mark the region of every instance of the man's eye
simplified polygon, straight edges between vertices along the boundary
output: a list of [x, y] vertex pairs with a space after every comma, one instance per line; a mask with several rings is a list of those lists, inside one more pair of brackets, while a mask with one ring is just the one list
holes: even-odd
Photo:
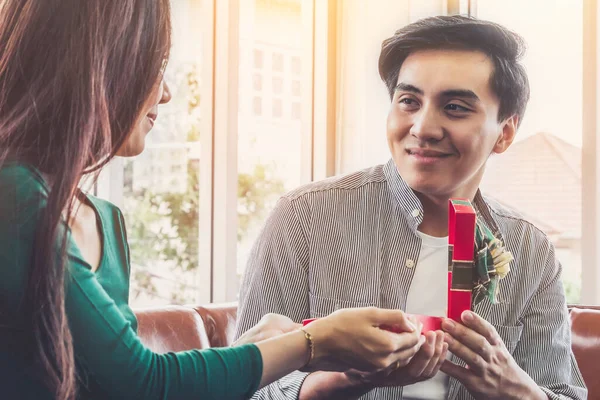
[[402, 97], [399, 101], [400, 108], [404, 111], [414, 111], [418, 109], [419, 107], [419, 102], [415, 99], [411, 97]]
[[465, 107], [461, 106], [457, 104], [448, 104], [446, 107], [446, 109], [450, 111], [465, 112], [469, 112], [470, 110]]
[[400, 98], [400, 103], [408, 105], [412, 105], [416, 104], [416, 101], [414, 99], [408, 98], [402, 98], [401, 100]]

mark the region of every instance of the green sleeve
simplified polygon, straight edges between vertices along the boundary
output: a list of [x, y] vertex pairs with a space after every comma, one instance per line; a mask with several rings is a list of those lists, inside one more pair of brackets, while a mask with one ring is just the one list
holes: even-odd
[[[66, 310], [73, 338], [76, 356], [85, 371], [112, 399], [239, 399], [248, 398], [257, 390], [262, 374], [262, 359], [257, 346], [249, 345], [232, 348], [197, 350], [176, 353], [156, 354], [144, 346], [113, 300], [102, 287], [94, 274], [80, 259], [74, 243], [69, 241], [69, 249], [66, 280]], [[13, 309], [8, 312], [18, 316], [18, 305], [22, 296], [31, 258], [37, 220], [45, 205], [46, 191], [42, 181], [23, 166], [0, 169], [0, 282], [0, 289], [5, 304]]]
[[70, 326], [74, 338], [76, 354], [97, 383], [114, 398], [173, 399], [186, 398], [235, 399], [248, 398], [256, 391], [262, 374], [262, 359], [256, 346], [252, 345], [233, 348], [198, 350], [177, 353], [157, 354], [150, 351], [143, 345], [113, 301], [104, 291], [91, 271], [77, 266], [73, 271], [68, 286], [66, 303]]

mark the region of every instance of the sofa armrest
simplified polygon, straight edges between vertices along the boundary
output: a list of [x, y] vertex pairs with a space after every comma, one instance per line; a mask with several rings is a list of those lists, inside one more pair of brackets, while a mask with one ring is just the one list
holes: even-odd
[[195, 307], [196, 312], [200, 315], [203, 321], [205, 330], [211, 347], [226, 347], [231, 345], [234, 339], [237, 314], [237, 303], [233, 302], [232, 303], [214, 304]]
[[204, 348], [210, 347], [210, 342], [205, 330], [203, 321], [199, 314], [192, 307], [182, 306], [164, 306], [160, 307], [134, 310], [138, 323], [138, 334], [143, 343], [152, 350], [158, 353], [172, 352]]
[[572, 337], [572, 349], [584, 380], [588, 389], [588, 399], [600, 399], [600, 381], [598, 378], [598, 365], [600, 358], [600, 307], [594, 306], [574, 306], [570, 308], [570, 318]]

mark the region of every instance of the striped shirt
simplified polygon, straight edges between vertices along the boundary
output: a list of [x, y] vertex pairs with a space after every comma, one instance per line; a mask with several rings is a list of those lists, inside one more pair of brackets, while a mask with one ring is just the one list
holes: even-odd
[[[422, 243], [416, 231], [423, 218], [423, 206], [390, 160], [387, 164], [344, 176], [332, 178], [304, 186], [283, 196], [268, 219], [251, 253], [242, 286], [236, 338], [255, 325], [265, 313], [280, 313], [298, 322], [306, 318], [323, 317], [340, 308], [372, 306], [390, 309], [404, 309]], [[586, 399], [586, 389], [572, 352], [568, 315], [563, 288], [560, 278], [562, 267], [556, 258], [553, 246], [541, 231], [514, 211], [506, 209], [478, 192], [473, 202], [480, 220], [500, 236], [515, 259], [506, 278], [500, 281], [500, 301], [493, 306], [486, 298], [473, 309], [494, 326], [516, 361], [551, 399]], [[295, 372], [264, 388], [255, 395], [255, 399], [296, 399], [306, 374]], [[402, 399], [402, 387], [375, 388], [360, 399]], [[458, 381], [450, 378], [448, 399], [468, 399], [473, 398]], [[453, 357], [452, 362], [463, 365], [462, 361]]]

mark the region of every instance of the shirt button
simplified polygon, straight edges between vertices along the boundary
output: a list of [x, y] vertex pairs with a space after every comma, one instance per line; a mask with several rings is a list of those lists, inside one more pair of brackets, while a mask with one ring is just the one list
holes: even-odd
[[409, 260], [406, 260], [405, 266], [408, 268], [413, 268], [415, 266], [415, 262], [413, 260], [407, 259]]
[[411, 215], [415, 218], [419, 217], [420, 213], [421, 213], [419, 209], [414, 209], [411, 213]]

